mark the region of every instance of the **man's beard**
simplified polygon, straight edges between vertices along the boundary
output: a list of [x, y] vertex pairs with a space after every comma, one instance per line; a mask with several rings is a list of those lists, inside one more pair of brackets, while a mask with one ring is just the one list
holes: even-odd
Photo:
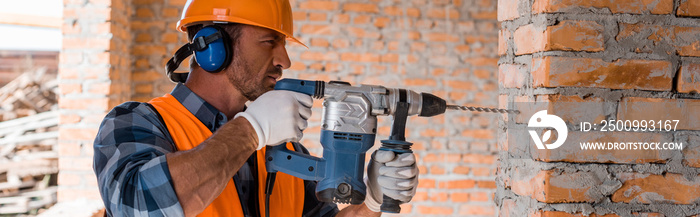
[[230, 65], [234, 68], [233, 72], [229, 72], [227, 75], [229, 82], [243, 94], [249, 101], [253, 101], [263, 94], [274, 89], [274, 84], [270, 85], [266, 85], [268, 77], [268, 75], [279, 75], [276, 77], [281, 77], [282, 71], [279, 67], [273, 67], [269, 68], [262, 77], [258, 77], [258, 70], [254, 70], [242, 56], [236, 56]]

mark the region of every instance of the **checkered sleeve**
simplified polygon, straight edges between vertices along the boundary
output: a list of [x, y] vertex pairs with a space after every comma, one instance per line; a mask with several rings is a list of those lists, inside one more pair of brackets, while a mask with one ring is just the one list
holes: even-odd
[[116, 107], [107, 114], [100, 126], [94, 145], [94, 161], [93, 166], [97, 177], [99, 189], [108, 214], [112, 216], [185, 216], [174, 190], [165, 155], [176, 150], [172, 139], [169, 134], [160, 117], [147, 103], [127, 102]]

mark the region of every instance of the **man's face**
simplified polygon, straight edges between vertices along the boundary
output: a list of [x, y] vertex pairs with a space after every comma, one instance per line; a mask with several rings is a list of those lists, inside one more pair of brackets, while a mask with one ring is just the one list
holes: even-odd
[[288, 68], [291, 64], [285, 48], [285, 35], [269, 29], [259, 27], [244, 25], [241, 30], [241, 34], [237, 43], [234, 47], [234, 56], [230, 67], [225, 70], [230, 83], [242, 93], [247, 99], [252, 101], [256, 99], [265, 92], [273, 90], [277, 80], [282, 76], [282, 70]]

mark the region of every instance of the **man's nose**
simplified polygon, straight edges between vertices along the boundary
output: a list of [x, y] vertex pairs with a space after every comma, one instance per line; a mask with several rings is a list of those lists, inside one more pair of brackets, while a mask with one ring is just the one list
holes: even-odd
[[282, 69], [286, 69], [290, 67], [291, 66], [291, 62], [287, 53], [286, 48], [283, 43], [283, 45], [277, 47], [274, 52], [273, 63], [276, 67], [278, 67]]

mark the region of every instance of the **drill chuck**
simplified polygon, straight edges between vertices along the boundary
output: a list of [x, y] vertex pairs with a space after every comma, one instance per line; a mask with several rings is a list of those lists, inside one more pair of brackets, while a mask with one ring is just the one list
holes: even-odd
[[428, 93], [421, 93], [421, 110], [419, 114], [419, 116], [426, 117], [431, 117], [436, 115], [443, 114], [446, 110], [447, 105], [445, 100], [432, 94]]
[[386, 115], [395, 115], [396, 109], [396, 103], [403, 101], [409, 103], [408, 112], [408, 116], [416, 115], [424, 117], [429, 117], [442, 114], [446, 111], [447, 105], [445, 100], [430, 93], [418, 93], [412, 90], [395, 88], [388, 88], [387, 101], [386, 103], [388, 108]]

